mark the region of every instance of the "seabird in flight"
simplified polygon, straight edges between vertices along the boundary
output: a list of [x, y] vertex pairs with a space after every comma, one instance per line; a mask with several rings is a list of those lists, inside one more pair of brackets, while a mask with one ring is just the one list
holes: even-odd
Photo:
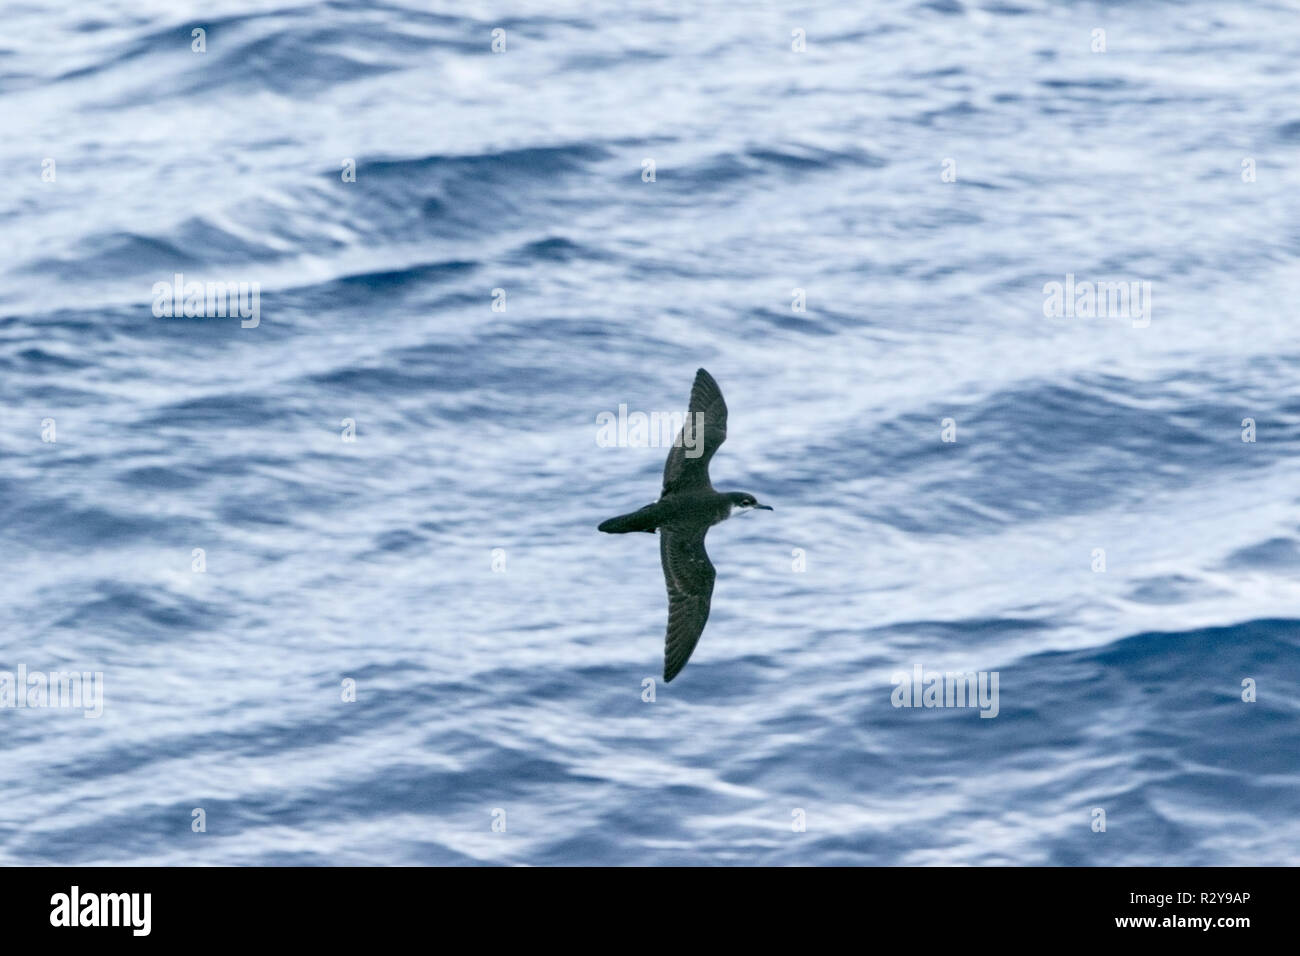
[[669, 610], [664, 659], [664, 680], [669, 683], [685, 666], [701, 635], [709, 615], [715, 572], [703, 545], [708, 529], [738, 512], [752, 509], [773, 510], [745, 492], [715, 492], [708, 476], [708, 465], [713, 455], [726, 438], [727, 409], [717, 382], [701, 367], [694, 380], [687, 417], [666, 461], [661, 499], [634, 512], [603, 521], [597, 529], [606, 533], [659, 532], [661, 561], [669, 598]]

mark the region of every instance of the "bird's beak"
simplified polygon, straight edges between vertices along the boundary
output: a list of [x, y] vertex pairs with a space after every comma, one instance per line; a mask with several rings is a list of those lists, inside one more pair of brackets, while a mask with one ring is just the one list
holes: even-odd
[[759, 504], [754, 505], [754, 509], [769, 510], [775, 510], [771, 506]]

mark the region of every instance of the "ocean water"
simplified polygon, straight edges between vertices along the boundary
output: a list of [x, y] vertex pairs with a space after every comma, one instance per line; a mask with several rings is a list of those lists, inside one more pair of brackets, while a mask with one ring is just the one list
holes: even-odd
[[[1295, 304], [1300, 298], [1300, 10], [1284, 3], [1073, 3], [1036, 0], [795, 4], [117, 2], [67, 6], [3, 1], [0, 14], [0, 609], [0, 671], [102, 673], [102, 715], [67, 706], [0, 707], [0, 862], [8, 864], [1046, 864], [1050, 865], [1300, 863], [1300, 351]], [[665, 449], [598, 443], [601, 412], [681, 412], [699, 366], [715, 375], [730, 405], [729, 437], [711, 466], [716, 486], [749, 491], [776, 508], [717, 526], [707, 541], [718, 575], [711, 620], [687, 669], [669, 686], [659, 678], [666, 602], [653, 539], [598, 535], [595, 524], [656, 497]], [[913, 671], [998, 674], [997, 716], [971, 708], [893, 706]], [[248, 283], [247, 315], [156, 316], [177, 273], [187, 282]], [[1121, 282], [1139, 294], [1100, 315], [1050, 306], [1051, 284]]]

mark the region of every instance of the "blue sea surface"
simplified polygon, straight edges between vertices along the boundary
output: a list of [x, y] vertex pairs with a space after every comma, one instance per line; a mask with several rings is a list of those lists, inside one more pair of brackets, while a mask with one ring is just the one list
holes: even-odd
[[[1300, 10], [1286, 3], [1098, 3], [1013, 0], [801, 4], [533, 2], [496, 5], [246, 0], [51, 5], [0, 1], [0, 672], [103, 672], [103, 716], [68, 707], [0, 707], [0, 864], [215, 865], [563, 864], [1234, 865], [1300, 864]], [[719, 525], [707, 541], [718, 576], [709, 626], [680, 678], [661, 682], [666, 595], [653, 538], [599, 535], [598, 522], [654, 500], [666, 449], [597, 441], [602, 412], [683, 412], [697, 366], [714, 374], [730, 406], [728, 439], [710, 466], [714, 482], [775, 506]], [[894, 706], [915, 668], [999, 675], [998, 709]], [[1048, 287], [1077, 282], [1150, 283], [1145, 316], [1050, 314]], [[256, 283], [258, 316], [154, 314], [177, 273], [187, 282]]]

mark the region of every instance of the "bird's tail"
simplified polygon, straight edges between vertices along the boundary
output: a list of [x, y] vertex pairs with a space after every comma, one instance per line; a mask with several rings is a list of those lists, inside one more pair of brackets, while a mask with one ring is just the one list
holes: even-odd
[[635, 512], [610, 518], [600, 524], [597, 529], [602, 532], [618, 534], [641, 531], [653, 533], [657, 526], [657, 516], [654, 512], [654, 505], [648, 505]]

